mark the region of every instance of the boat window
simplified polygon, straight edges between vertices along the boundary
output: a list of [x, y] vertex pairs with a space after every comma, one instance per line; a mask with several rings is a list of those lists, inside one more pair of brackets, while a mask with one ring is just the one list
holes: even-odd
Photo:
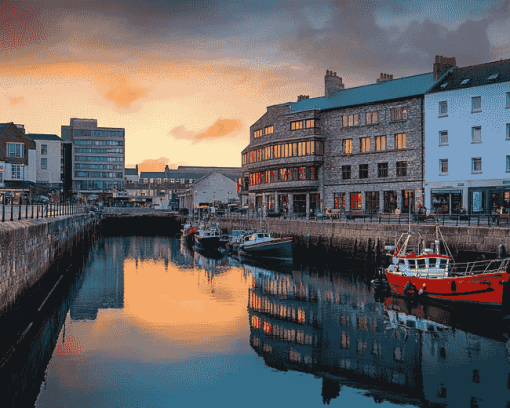
[[440, 267], [441, 269], [445, 269], [447, 264], [447, 259], [440, 259]]
[[409, 265], [410, 270], [411, 269], [415, 269], [416, 265], [415, 267], [415, 260], [410, 260], [408, 261]]
[[405, 265], [405, 261], [401, 259], [399, 260], [399, 264], [404, 265]]
[[419, 269], [425, 269], [426, 265], [425, 259], [418, 259], [417, 261], [417, 265]]
[[429, 267], [435, 267], [436, 265], [436, 258], [429, 258]]

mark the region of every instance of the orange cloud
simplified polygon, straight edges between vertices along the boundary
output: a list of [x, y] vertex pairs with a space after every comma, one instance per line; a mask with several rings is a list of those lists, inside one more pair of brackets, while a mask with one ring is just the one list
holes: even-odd
[[156, 159], [148, 159], [143, 161], [138, 165], [139, 171], [140, 172], [145, 171], [143, 172], [147, 172], [154, 171], [152, 172], [164, 171], [165, 167], [169, 162], [169, 158], [160, 157], [162, 158]]
[[242, 129], [242, 122], [237, 119], [218, 119], [215, 123], [203, 131], [197, 133], [191, 131], [187, 131], [184, 126], [179, 126], [172, 129], [169, 133], [171, 135], [178, 139], [184, 139], [191, 140], [195, 142], [200, 140], [225, 136], [238, 130]]
[[12, 97], [8, 99], [11, 106], [14, 106], [20, 104], [24, 102], [24, 97]]
[[150, 92], [149, 88], [137, 85], [133, 81], [122, 75], [112, 75], [114, 74], [103, 77], [97, 76], [95, 80], [97, 88], [102, 95], [104, 99], [110, 102], [113, 102], [117, 108], [127, 110], [131, 108], [131, 104], [137, 100], [148, 96]]

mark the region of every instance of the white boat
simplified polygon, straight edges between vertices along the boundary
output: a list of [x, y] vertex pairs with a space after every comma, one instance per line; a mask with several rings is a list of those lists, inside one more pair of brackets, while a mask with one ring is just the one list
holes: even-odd
[[228, 249], [234, 252], [237, 252], [240, 244], [244, 242], [244, 237], [247, 233], [247, 231], [245, 230], [232, 230], [228, 236], [228, 241], [226, 245], [227, 249]]
[[277, 238], [266, 232], [256, 232], [245, 236], [244, 235], [243, 241], [239, 246], [239, 251], [240, 255], [256, 256], [283, 259], [287, 259], [292, 258], [292, 238]]

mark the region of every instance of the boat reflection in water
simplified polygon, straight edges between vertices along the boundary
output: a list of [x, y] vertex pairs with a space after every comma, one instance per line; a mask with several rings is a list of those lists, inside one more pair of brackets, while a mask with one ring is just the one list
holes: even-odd
[[[322, 379], [322, 399], [325, 404], [340, 396], [342, 386], [363, 390], [363, 394], [378, 403], [383, 401], [420, 406], [510, 407], [510, 343], [505, 343], [505, 335], [480, 336], [433, 319], [419, 307], [408, 308], [404, 301], [390, 298], [384, 302], [377, 302], [369, 288], [362, 282], [358, 283], [346, 276], [321, 277], [299, 272], [284, 274], [244, 265], [254, 275], [255, 285], [249, 291], [248, 304], [251, 346], [267, 365], [282, 371], [292, 370], [311, 374]], [[443, 320], [448, 321], [448, 311], [442, 311]]]

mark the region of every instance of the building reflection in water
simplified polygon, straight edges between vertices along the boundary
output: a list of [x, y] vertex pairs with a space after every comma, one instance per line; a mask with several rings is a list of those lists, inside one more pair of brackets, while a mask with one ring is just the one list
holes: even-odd
[[322, 400], [325, 405], [339, 396], [343, 385], [364, 390], [364, 394], [377, 402], [388, 401], [398, 404], [409, 404], [419, 406], [458, 406], [481, 407], [510, 406], [510, 364], [508, 343], [452, 328], [439, 322], [411, 314], [404, 304], [390, 298], [386, 303], [376, 302], [372, 294], [364, 283], [358, 284], [341, 277], [320, 277], [304, 273], [281, 274], [265, 269], [244, 265], [255, 278], [254, 287], [249, 290], [248, 312], [251, 333], [250, 342], [252, 347], [268, 366], [283, 371], [292, 370], [311, 374], [322, 379]]

